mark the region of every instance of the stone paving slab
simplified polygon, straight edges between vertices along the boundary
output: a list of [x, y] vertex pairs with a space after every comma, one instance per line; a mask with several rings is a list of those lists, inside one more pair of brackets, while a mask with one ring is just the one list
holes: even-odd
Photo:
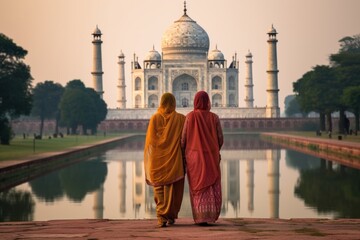
[[142, 220], [101, 220], [91, 219], [69, 220], [61, 220], [26, 222], [6, 222], [0, 223], [0, 239], [5, 240], [19, 240], [26, 239], [35, 240], [50, 239], [54, 240], [81, 239], [93, 240], [100, 239], [211, 239], [280, 239], [337, 239], [341, 240], [356, 239], [360, 239], [360, 219], [340, 219], [336, 220], [324, 219], [261, 219], [251, 218], [245, 219], [241, 218], [235, 219], [221, 219], [216, 223], [209, 226], [199, 226], [194, 224], [192, 219], [188, 218], [178, 219], [175, 225], [160, 228], [156, 227], [156, 220], [152, 219]]

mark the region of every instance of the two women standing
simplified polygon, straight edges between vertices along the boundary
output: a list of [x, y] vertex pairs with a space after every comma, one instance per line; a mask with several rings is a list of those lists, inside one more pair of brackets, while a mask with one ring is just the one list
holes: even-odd
[[183, 195], [185, 168], [188, 177], [192, 210], [195, 223], [203, 225], [209, 222], [215, 222], [219, 217], [221, 206], [221, 199], [220, 149], [223, 143], [223, 134], [218, 116], [210, 111], [211, 106], [208, 94], [204, 91], [201, 91], [196, 94], [194, 101], [194, 110], [185, 117], [175, 111], [176, 104], [174, 95], [166, 92], [162, 97], [158, 111], [151, 117], [147, 132], [144, 153], [145, 173], [147, 184], [154, 186], [154, 199], [157, 206], [157, 210], [158, 226], [162, 227], [166, 226], [166, 223], [173, 224], [179, 212]]

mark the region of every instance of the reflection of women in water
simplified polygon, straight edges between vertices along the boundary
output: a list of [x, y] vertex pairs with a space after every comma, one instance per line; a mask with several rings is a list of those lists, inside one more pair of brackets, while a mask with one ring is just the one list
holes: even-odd
[[180, 141], [183, 125], [185, 120], [185, 116], [175, 111], [176, 103], [175, 97], [170, 93], [165, 93], [161, 99], [160, 106], [155, 114], [151, 118], [147, 130], [144, 151], [144, 161], [146, 182], [154, 187], [154, 198], [156, 205], [156, 209], [159, 227], [165, 227], [166, 223], [173, 224], [178, 215], [182, 202], [184, 186], [184, 168], [182, 154], [180, 145]]
[[348, 119], [346, 115], [344, 117], [344, 128], [345, 134], [349, 134], [350, 132], [350, 120]]
[[220, 155], [220, 149], [223, 143], [223, 134], [218, 116], [210, 111], [210, 100], [208, 95], [205, 91], [200, 91], [195, 95], [194, 104], [194, 110], [187, 115], [185, 122], [181, 140], [182, 148], [186, 158], [186, 170], [188, 177], [190, 192], [190, 197], [194, 221], [198, 224], [205, 225], [210, 222], [215, 222], [218, 218], [220, 213], [222, 197], [221, 194]]

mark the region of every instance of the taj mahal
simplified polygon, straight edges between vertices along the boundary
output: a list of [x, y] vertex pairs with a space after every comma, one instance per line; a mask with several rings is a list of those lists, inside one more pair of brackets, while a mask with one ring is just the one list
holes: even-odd
[[[142, 63], [138, 61], [138, 57], [134, 54], [131, 64], [131, 72], [132, 94], [131, 98], [133, 106], [127, 107], [125, 76], [125, 55], [121, 52], [118, 58], [119, 73], [118, 78], [118, 105], [116, 109], [109, 109], [107, 119], [149, 119], [159, 105], [160, 99], [163, 93], [170, 92], [174, 94], [177, 104], [176, 112], [185, 114], [192, 110], [194, 97], [197, 91], [204, 90], [208, 93], [212, 104], [211, 111], [218, 114], [220, 118], [280, 118], [280, 111], [278, 99], [277, 37], [277, 31], [272, 25], [269, 31], [267, 43], [268, 44], [267, 87], [264, 91], [267, 97], [267, 105], [263, 107], [254, 107], [252, 67], [252, 55], [250, 51], [245, 56], [246, 63], [244, 84], [245, 89], [244, 96], [239, 96], [239, 63], [236, 52], [230, 61], [224, 58], [224, 54], [217, 47], [209, 52], [210, 40], [206, 31], [187, 14], [186, 2], [184, 2], [183, 15], [171, 25], [163, 34], [161, 44], [161, 55], [154, 47], [149, 52]], [[93, 85], [96, 92], [103, 98], [102, 78], [103, 72], [102, 67], [101, 44], [102, 46], [101, 32], [97, 26], [93, 33], [93, 68], [91, 73], [93, 78]], [[242, 98], [245, 102], [245, 107], [239, 108], [239, 102]]]

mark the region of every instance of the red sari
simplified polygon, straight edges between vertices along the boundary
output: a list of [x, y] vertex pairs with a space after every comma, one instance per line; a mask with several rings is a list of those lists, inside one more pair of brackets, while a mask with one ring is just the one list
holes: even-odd
[[220, 214], [222, 197], [221, 196], [220, 152], [221, 147], [223, 143], [223, 134], [218, 116], [210, 111], [210, 100], [208, 95], [205, 91], [201, 91], [196, 94], [194, 101], [194, 110], [187, 114], [182, 134], [181, 145], [183, 151], [186, 159], [186, 171], [188, 178], [190, 193], [190, 197], [193, 215], [195, 223], [200, 223], [215, 222], [218, 218]]

